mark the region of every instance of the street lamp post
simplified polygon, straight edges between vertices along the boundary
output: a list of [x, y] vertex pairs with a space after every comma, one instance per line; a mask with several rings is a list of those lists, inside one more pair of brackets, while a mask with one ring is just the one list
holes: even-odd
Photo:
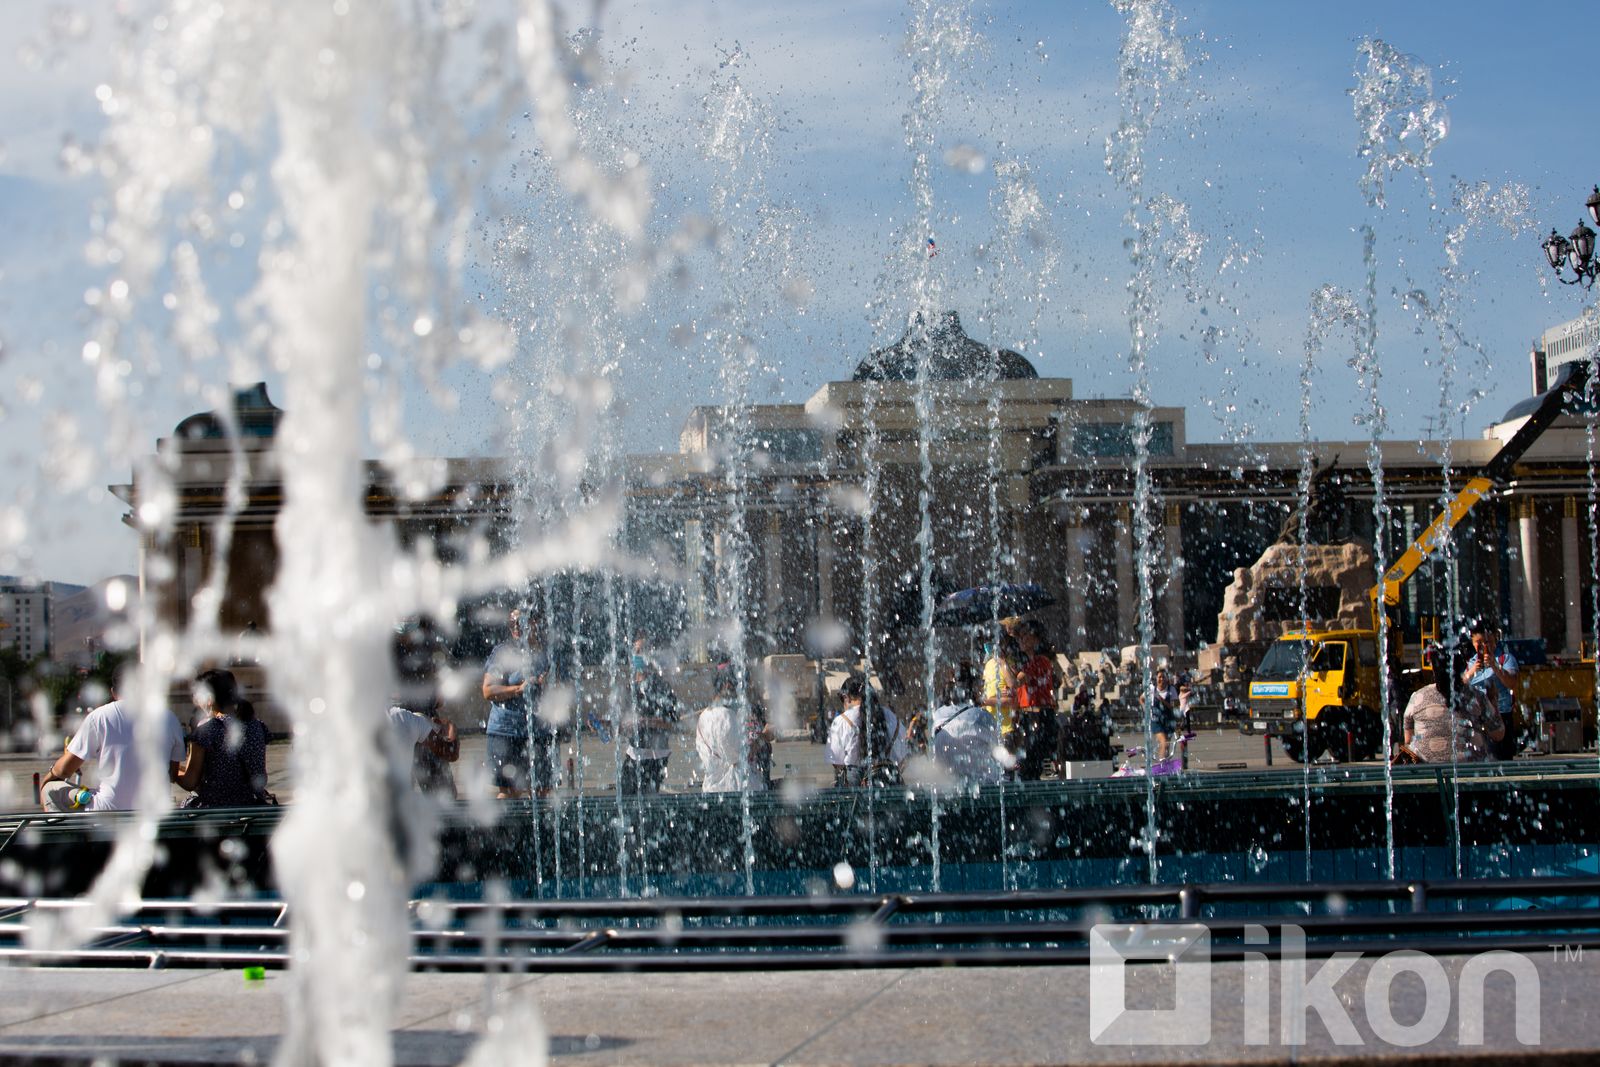
[[[1600, 264], [1594, 259], [1596, 232], [1581, 220], [1569, 236], [1563, 237], [1553, 228], [1542, 244], [1547, 259], [1558, 280], [1564, 284], [1582, 284], [1586, 288], [1591, 287], [1600, 273]], [[1600, 184], [1585, 202], [1591, 219], [1600, 227]], [[1562, 272], [1564, 267], [1571, 269], [1575, 276], [1569, 280]]]

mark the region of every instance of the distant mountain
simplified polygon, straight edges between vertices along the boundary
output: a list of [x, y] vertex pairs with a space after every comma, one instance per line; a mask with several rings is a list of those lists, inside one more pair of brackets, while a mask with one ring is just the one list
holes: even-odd
[[58, 583], [54, 584], [57, 594], [52, 605], [52, 640], [55, 660], [60, 661], [87, 660], [91, 642], [97, 647], [104, 647], [104, 634], [107, 628], [125, 616], [125, 612], [112, 613], [107, 607], [105, 591], [108, 584], [115, 581], [124, 583], [128, 602], [136, 595], [138, 579], [131, 575], [118, 575], [107, 578], [88, 587]]

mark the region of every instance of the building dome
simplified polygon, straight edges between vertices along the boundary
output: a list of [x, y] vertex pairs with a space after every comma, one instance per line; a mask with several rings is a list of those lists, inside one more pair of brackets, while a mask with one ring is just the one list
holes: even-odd
[[1015, 351], [993, 348], [967, 336], [962, 329], [957, 313], [949, 310], [930, 328], [919, 312], [903, 336], [891, 346], [873, 352], [859, 364], [853, 376], [853, 381], [916, 381], [924, 347], [928, 379], [944, 381], [974, 381], [1038, 379], [1038, 373], [1028, 360]]
[[[270, 401], [265, 382], [258, 382], [234, 392], [234, 415], [238, 434], [245, 438], [270, 438], [276, 435], [277, 427], [284, 413]], [[175, 436], [182, 441], [222, 439], [228, 436], [225, 421], [216, 411], [193, 414], [181, 421], [174, 430]]]

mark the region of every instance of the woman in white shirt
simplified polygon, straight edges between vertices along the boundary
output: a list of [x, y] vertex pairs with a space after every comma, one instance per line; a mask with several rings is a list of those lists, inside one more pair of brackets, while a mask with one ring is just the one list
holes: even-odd
[[[879, 701], [876, 694], [862, 676], [852, 674], [841, 686], [840, 693], [843, 710], [830, 726], [826, 759], [835, 769], [835, 785], [849, 787], [871, 784], [875, 770], [891, 767], [898, 769], [908, 755], [905, 733], [893, 711]], [[867, 716], [868, 729], [862, 730], [863, 706], [878, 708], [879, 716]]]

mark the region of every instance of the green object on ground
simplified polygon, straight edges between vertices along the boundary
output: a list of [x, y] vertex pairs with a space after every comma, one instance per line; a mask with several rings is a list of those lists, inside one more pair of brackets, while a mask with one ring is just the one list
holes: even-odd
[[262, 966], [250, 966], [243, 969], [243, 976], [246, 981], [263, 981], [266, 976], [266, 969]]

